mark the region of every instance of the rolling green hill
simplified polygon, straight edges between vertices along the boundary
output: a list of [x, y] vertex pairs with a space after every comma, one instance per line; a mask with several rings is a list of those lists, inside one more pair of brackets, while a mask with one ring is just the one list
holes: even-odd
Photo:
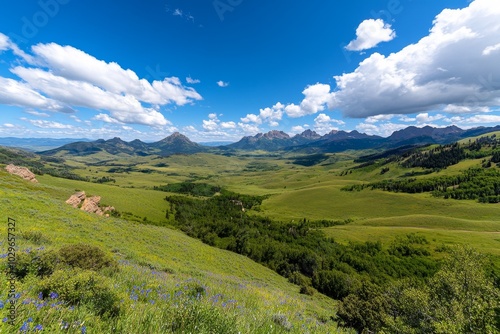
[[[79, 333], [84, 326], [89, 333], [148, 333], [192, 331], [202, 333], [242, 333], [318, 332], [331, 333], [337, 331], [335, 324], [328, 320], [335, 308], [335, 302], [319, 294], [312, 297], [299, 294], [297, 286], [288, 283], [286, 279], [240, 255], [207, 246], [174, 230], [88, 214], [68, 206], [59, 198], [53, 196], [55, 188], [40, 184], [29, 184], [19, 178], [0, 170], [0, 207], [5, 225], [1, 246], [2, 254], [7, 254], [6, 230], [7, 216], [16, 220], [16, 243], [18, 258], [30, 253], [42, 255], [67, 245], [83, 243], [98, 247], [111, 256], [119, 263], [117, 273], [99, 272], [91, 274], [98, 279], [109, 283], [120, 311], [119, 315], [110, 317], [96, 315], [91, 304], [73, 305], [58, 302], [63, 299], [38, 296], [44, 284], [50, 284], [50, 278], [41, 278], [29, 275], [15, 283], [19, 295], [17, 317], [13, 327], [5, 323], [1, 324], [3, 333], [17, 333], [26, 322], [32, 328], [40, 324], [48, 333], [64, 332]], [[3, 303], [7, 297], [4, 289], [0, 296]], [[2, 274], [2, 285], [6, 286], [6, 276]], [[2, 258], [2, 266], [6, 266], [6, 257]], [[0, 311], [6, 316], [6, 308]], [[68, 331], [62, 331], [67, 324]]]

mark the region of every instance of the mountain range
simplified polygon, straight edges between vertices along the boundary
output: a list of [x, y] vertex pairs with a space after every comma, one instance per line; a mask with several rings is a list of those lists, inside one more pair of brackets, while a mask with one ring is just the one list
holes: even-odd
[[[240, 150], [284, 151], [302, 153], [333, 153], [353, 149], [389, 149], [406, 145], [441, 144], [453, 142], [468, 137], [475, 136], [494, 131], [500, 131], [500, 126], [490, 127], [480, 127], [466, 130], [453, 126], [438, 128], [427, 126], [420, 128], [412, 126], [396, 131], [389, 137], [383, 137], [361, 133], [355, 130], [350, 132], [334, 130], [322, 136], [311, 130], [306, 130], [300, 134], [291, 136], [284, 132], [275, 130], [251, 136], [247, 136], [235, 143], [214, 147], [209, 147], [193, 142], [187, 137], [177, 132], [159, 141], [151, 143], [146, 143], [137, 139], [130, 142], [124, 141], [117, 137], [107, 140], [100, 139], [95, 141], [80, 141], [69, 143], [57, 148], [38, 152], [43, 155], [52, 155], [62, 152], [73, 155], [88, 155], [100, 152], [106, 152], [110, 154], [123, 154], [144, 156], [151, 155], [165, 156], [175, 154], [190, 154], [204, 152], [224, 152]], [[10, 138], [10, 142], [15, 144], [14, 140]]]

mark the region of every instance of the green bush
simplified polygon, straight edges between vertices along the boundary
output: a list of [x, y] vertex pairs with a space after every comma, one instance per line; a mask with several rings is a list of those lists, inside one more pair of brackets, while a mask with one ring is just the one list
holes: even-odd
[[68, 269], [64, 270], [59, 270], [40, 282], [39, 290], [42, 294], [43, 298], [57, 298], [71, 305], [86, 305], [96, 314], [100, 316], [117, 316], [120, 312], [120, 299], [114, 291], [112, 283], [108, 278], [104, 277], [93, 271], [76, 269]]
[[59, 260], [56, 252], [49, 250], [51, 251], [38, 251], [24, 252], [18, 253], [16, 261], [12, 271], [17, 278], [22, 279], [30, 274], [40, 277], [50, 276], [56, 269], [59, 263]]
[[20, 234], [23, 239], [33, 242], [35, 245], [39, 245], [45, 243], [50, 243], [49, 239], [44, 236], [40, 231], [34, 231], [28, 230], [30, 231], [21, 231]]
[[78, 268], [86, 270], [92, 270], [97, 271], [104, 268], [109, 268], [115, 270], [119, 269], [118, 268], [117, 262], [97, 247], [85, 244], [66, 245], [60, 249], [59, 254], [62, 262], [74, 268]]

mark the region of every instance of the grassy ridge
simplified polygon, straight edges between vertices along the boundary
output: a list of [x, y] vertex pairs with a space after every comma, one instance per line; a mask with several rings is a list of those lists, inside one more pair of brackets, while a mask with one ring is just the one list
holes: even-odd
[[[45, 240], [41, 245], [47, 249], [58, 249], [63, 245], [81, 242], [97, 246], [114, 256], [120, 263], [120, 274], [113, 277], [114, 290], [120, 297], [123, 314], [111, 321], [101, 319], [82, 305], [72, 309], [63, 305], [35, 307], [37, 280], [32, 278], [17, 284], [20, 299], [18, 315], [14, 328], [1, 323], [6, 332], [16, 332], [32, 317], [31, 329], [38, 323], [50, 332], [59, 332], [63, 321], [71, 326], [69, 332], [76, 333], [85, 325], [89, 333], [114, 333], [113, 327], [120, 328], [123, 333], [147, 333], [160, 332], [166, 321], [172, 321], [190, 315], [191, 322], [200, 324], [199, 332], [213, 332], [205, 326], [212, 321], [214, 326], [229, 323], [233, 328], [219, 332], [255, 332], [260, 333], [301, 332], [336, 332], [336, 325], [328, 320], [336, 303], [320, 295], [312, 297], [300, 295], [297, 287], [273, 272], [239, 255], [209, 247], [176, 231], [160, 227], [138, 224], [112, 218], [98, 217], [72, 208], [51, 195], [56, 189], [42, 184], [29, 184], [19, 178], [0, 171], [0, 209], [7, 223], [7, 216], [17, 219], [17, 234], [28, 231], [41, 233]], [[188, 292], [193, 281], [203, 288], [204, 294], [199, 300], [178, 297]], [[28, 249], [40, 248], [40, 244], [18, 237], [17, 241], [18, 253]], [[2, 233], [1, 253], [6, 253], [6, 234]], [[141, 287], [141, 291], [152, 289], [151, 296], [146, 296], [133, 287]], [[7, 292], [1, 292], [0, 300], [5, 301]], [[5, 278], [2, 274], [2, 283], [5, 287]]]

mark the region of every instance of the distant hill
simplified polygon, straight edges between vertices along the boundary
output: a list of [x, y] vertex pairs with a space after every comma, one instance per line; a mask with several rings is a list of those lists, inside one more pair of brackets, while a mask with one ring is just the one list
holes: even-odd
[[427, 126], [420, 128], [412, 126], [396, 131], [390, 136], [386, 138], [374, 135], [370, 135], [354, 130], [350, 132], [334, 130], [322, 136], [311, 130], [306, 130], [302, 133], [291, 136], [282, 131], [274, 130], [264, 133], [259, 133], [253, 136], [246, 136], [237, 142], [226, 145], [221, 145], [214, 147], [217, 143], [212, 143], [213, 147], [206, 146], [193, 142], [187, 137], [177, 132], [157, 142], [151, 143], [146, 143], [137, 139], [130, 142], [123, 141], [119, 137], [107, 140], [100, 139], [95, 141], [79, 141], [66, 144], [58, 148], [39, 152], [43, 155], [52, 155], [62, 152], [73, 155], [88, 155], [100, 152], [106, 152], [110, 154], [123, 154], [144, 156], [151, 155], [193, 154], [203, 152], [212, 152], [234, 150], [243, 150], [285, 151], [301, 153], [331, 153], [361, 149], [390, 149], [410, 145], [443, 144], [454, 142], [468, 137], [472, 137], [495, 131], [500, 131], [500, 126], [490, 127], [480, 127], [466, 130], [453, 126], [438, 128]]
[[60, 152], [64, 152], [73, 155], [89, 155], [103, 151], [113, 155], [120, 154], [136, 155], [143, 156], [155, 154], [164, 156], [174, 154], [192, 154], [206, 151], [207, 148], [191, 141], [185, 136], [177, 132], [155, 143], [145, 143], [137, 139], [130, 142], [124, 141], [117, 137], [107, 140], [100, 139], [92, 142], [84, 142], [80, 141], [64, 145], [58, 148], [41, 152], [38, 154], [45, 155], [54, 155]]

